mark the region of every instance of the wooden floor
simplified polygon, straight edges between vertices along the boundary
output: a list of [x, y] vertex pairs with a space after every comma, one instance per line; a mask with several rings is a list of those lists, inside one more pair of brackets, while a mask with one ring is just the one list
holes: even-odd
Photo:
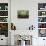
[[7, 45], [0, 45], [1, 46], [9, 46]]

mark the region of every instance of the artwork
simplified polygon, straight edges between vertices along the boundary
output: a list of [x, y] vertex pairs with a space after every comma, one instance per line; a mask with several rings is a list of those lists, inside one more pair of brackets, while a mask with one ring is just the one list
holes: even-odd
[[5, 37], [8, 37], [8, 23], [0, 23], [0, 35], [5, 35]]
[[18, 10], [17, 13], [17, 17], [20, 18], [29, 18], [29, 11], [27, 10]]
[[38, 6], [38, 10], [45, 10], [46, 8], [46, 3], [39, 3]]
[[39, 29], [39, 37], [46, 37], [46, 29]]
[[0, 22], [8, 22], [8, 17], [0, 17]]
[[43, 24], [39, 23], [38, 24], [38, 28], [46, 28], [46, 23], [41, 23]]
[[0, 11], [0, 16], [8, 16], [8, 11]]
[[0, 10], [8, 10], [8, 3], [0, 3]]
[[46, 22], [46, 17], [38, 17], [38, 22]]
[[38, 11], [38, 16], [46, 16], [46, 11]]

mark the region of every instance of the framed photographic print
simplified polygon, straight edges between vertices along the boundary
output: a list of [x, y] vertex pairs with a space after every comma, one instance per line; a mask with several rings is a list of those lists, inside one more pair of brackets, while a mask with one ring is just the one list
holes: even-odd
[[46, 37], [46, 29], [39, 29], [39, 37]]
[[17, 13], [17, 17], [20, 18], [29, 18], [29, 11], [27, 10], [18, 10]]
[[42, 10], [46, 9], [46, 3], [39, 3], [38, 6], [38, 10]]
[[0, 35], [5, 35], [5, 37], [8, 37], [8, 23], [0, 23]]

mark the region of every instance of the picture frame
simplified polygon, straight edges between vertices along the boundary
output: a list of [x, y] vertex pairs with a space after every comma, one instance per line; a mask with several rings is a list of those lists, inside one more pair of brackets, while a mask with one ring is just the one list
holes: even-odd
[[23, 17], [23, 19], [28, 18], [29, 18], [29, 10], [18, 10], [17, 13], [17, 17], [22, 19]]

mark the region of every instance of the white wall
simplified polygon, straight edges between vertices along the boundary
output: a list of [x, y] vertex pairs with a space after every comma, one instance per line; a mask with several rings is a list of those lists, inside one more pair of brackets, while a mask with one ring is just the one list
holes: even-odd
[[[29, 26], [34, 25], [36, 30], [38, 26], [38, 23], [37, 25], [38, 22], [38, 18], [37, 17], [38, 13], [37, 9], [38, 11], [38, 3], [41, 3], [39, 2], [44, 3], [46, 2], [46, 0], [11, 0], [11, 22], [15, 24], [16, 25], [16, 29], [19, 30], [28, 30], [29, 28]], [[19, 10], [29, 10], [29, 19], [18, 19], [17, 16], [17, 11]]]
[[[35, 36], [38, 36], [38, 30], [37, 30], [37, 27], [38, 27], [38, 18], [37, 17], [38, 17], [38, 3], [45, 3], [46, 2], [46, 0], [11, 0], [11, 22], [14, 23], [16, 25], [16, 29], [18, 29], [16, 31], [18, 30], [19, 33], [19, 30], [23, 30], [24, 31], [24, 30], [28, 30], [28, 27], [31, 26], [33, 24], [35, 26], [35, 32], [36, 32], [36, 34], [33, 33], [34, 35], [33, 36], [34, 36], [34, 38], [33, 38], [33, 46], [41, 46], [40, 44], [43, 44], [43, 40], [40, 40], [44, 38], [38, 38], [38, 37], [35, 37]], [[29, 15], [30, 16], [29, 19], [19, 19], [17, 18], [17, 10], [29, 10]], [[39, 44], [38, 44], [39, 43]], [[42, 46], [43, 46], [43, 45]]]
[[[13, 0], [11, 1], [11, 15], [13, 16], [11, 17], [12, 22], [14, 22], [15, 25], [16, 25], [17, 30], [28, 30], [30, 25], [31, 26], [32, 24], [35, 25], [36, 27], [35, 22], [37, 23], [36, 21], [37, 21], [37, 16], [36, 15], [37, 15], [37, 2], [34, 1], [31, 1], [31, 0]], [[17, 10], [29, 10], [29, 19], [19, 19], [17, 18]], [[32, 4], [34, 4], [33, 6]], [[33, 3], [32, 3], [33, 2]], [[36, 19], [35, 18], [36, 18]], [[36, 21], [35, 20], [36, 20]]]
[[[27, 32], [25, 30], [28, 30], [29, 26], [31, 26], [33, 24], [35, 26], [35, 31], [36, 33], [35, 36], [37, 36], [37, 33], [38, 31], [37, 31], [37, 22], [39, 22], [37, 21], [37, 9], [38, 9], [38, 4], [37, 4], [37, 0], [11, 0], [11, 22], [13, 22], [16, 26], [17, 29], [16, 31], [20, 32], [19, 30], [23, 30], [23, 33], [25, 31], [25, 33]], [[17, 18], [17, 10], [23, 10], [24, 9], [24, 10], [29, 10], [29, 19], [19, 19]], [[33, 44], [37, 44], [37, 42], [35, 43], [35, 38], [33, 40], [34, 41]], [[22, 33], [22, 31], [21, 32]], [[34, 33], [33, 33], [34, 34]], [[14, 40], [13, 40], [14, 41]], [[36, 41], [37, 41], [37, 40]]]

